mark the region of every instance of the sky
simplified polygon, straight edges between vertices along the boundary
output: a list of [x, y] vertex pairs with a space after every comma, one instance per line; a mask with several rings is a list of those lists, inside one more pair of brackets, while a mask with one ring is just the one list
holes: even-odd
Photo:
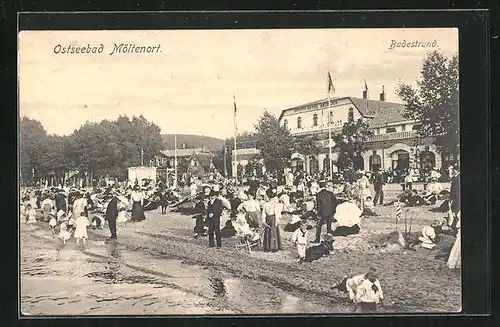
[[[252, 131], [258, 118], [266, 110], [278, 116], [283, 109], [326, 98], [328, 70], [332, 75], [336, 97], [345, 96], [361, 97], [366, 78], [370, 99], [377, 99], [384, 84], [387, 101], [402, 102], [395, 93], [398, 82], [413, 83], [420, 78], [421, 62], [429, 51], [437, 50], [448, 56], [458, 53], [458, 29], [345, 29], [217, 30], [81, 31], [22, 31], [19, 35], [19, 113], [41, 122], [49, 134], [68, 135], [87, 121], [97, 122], [104, 119], [114, 119], [121, 115], [143, 115], [161, 127], [162, 133], [194, 134], [223, 138], [234, 136], [233, 94], [236, 100], [238, 132]], [[111, 54], [115, 44], [134, 44], [138, 46], [160, 46], [159, 51], [153, 53]], [[104, 45], [101, 54], [55, 54], [56, 46], [88, 46]], [[435, 47], [391, 47], [391, 43], [404, 41], [434, 42]]]

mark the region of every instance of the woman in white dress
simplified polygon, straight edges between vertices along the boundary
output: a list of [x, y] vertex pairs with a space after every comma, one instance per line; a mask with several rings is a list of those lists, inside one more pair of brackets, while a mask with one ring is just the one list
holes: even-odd
[[457, 214], [457, 218], [458, 220], [456, 226], [457, 230], [458, 230], [455, 242], [450, 253], [447, 264], [450, 270], [451, 269], [459, 269], [461, 266], [461, 239], [460, 218], [460, 210]]
[[246, 214], [246, 220], [251, 228], [255, 228], [259, 227], [260, 217], [260, 206], [257, 200], [255, 200], [254, 194], [247, 192], [245, 192], [248, 198], [247, 200], [242, 203], [238, 206], [237, 211], [239, 211], [244, 210]]
[[74, 202], [73, 205], [73, 219], [75, 220], [79, 218], [82, 212], [84, 213], [87, 205], [87, 199], [80, 193], [78, 193], [77, 197]]
[[364, 203], [367, 197], [371, 197], [371, 193], [369, 189], [369, 181], [365, 174], [361, 173], [359, 175], [359, 179], [357, 180], [358, 194], [359, 206], [362, 211], [364, 210]]

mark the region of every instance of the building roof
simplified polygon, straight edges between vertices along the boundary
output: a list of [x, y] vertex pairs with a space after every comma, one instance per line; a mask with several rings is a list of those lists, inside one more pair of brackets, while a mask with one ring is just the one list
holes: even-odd
[[[349, 99], [359, 111], [361, 114], [369, 119], [368, 123], [370, 127], [377, 127], [398, 122], [408, 121], [409, 119], [403, 117], [402, 113], [404, 112], [405, 105], [401, 103], [373, 100], [354, 97], [338, 97], [329, 99], [333, 100]], [[328, 99], [326, 98], [300, 105], [283, 110], [279, 118], [280, 121], [286, 111], [300, 107], [317, 104], [327, 101]]]
[[189, 157], [195, 155], [205, 155], [210, 156], [211, 154], [212, 153], [207, 150], [202, 148], [194, 148], [188, 149], [180, 148], [182, 149], [178, 149], [175, 151], [174, 149], [169, 149], [161, 151], [159, 152], [163, 155], [167, 157], [174, 157], [176, 152], [178, 158], [179, 157]]

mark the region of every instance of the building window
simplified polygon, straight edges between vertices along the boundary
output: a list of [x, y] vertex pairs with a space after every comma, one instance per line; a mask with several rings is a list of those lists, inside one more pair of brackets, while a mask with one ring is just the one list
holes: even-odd
[[381, 167], [381, 157], [375, 153], [375, 150], [373, 154], [369, 159], [369, 166], [370, 171], [378, 171]]
[[300, 129], [302, 128], [302, 122], [301, 117], [298, 117], [297, 120], [297, 128]]
[[354, 119], [354, 112], [353, 108], [349, 108], [348, 113], [348, 121], [353, 121]]
[[318, 126], [318, 116], [319, 115], [315, 114], [313, 116], [313, 127], [316, 126]]
[[394, 133], [396, 132], [396, 128], [394, 127], [389, 127], [387, 128], [386, 129], [386, 133]]
[[404, 124], [402, 124], [402, 130], [403, 132], [406, 131], [406, 125]]
[[418, 130], [421, 128], [421, 125], [419, 124], [415, 124], [417, 125], [413, 125], [412, 130], [415, 130], [413, 131]]
[[285, 129], [288, 129], [288, 122], [286, 118], [284, 121], [283, 127], [284, 126]]

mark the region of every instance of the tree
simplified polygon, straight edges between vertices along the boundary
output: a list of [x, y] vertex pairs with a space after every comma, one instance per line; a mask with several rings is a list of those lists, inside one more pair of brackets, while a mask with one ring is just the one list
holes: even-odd
[[421, 79], [416, 82], [417, 86], [415, 88], [408, 84], [404, 84], [400, 83], [396, 92], [399, 97], [405, 102], [406, 107], [403, 117], [417, 121], [422, 125], [419, 130], [419, 136], [423, 137], [432, 136], [436, 136], [436, 144], [441, 153], [450, 154], [457, 160], [459, 153], [459, 109], [458, 96], [459, 76], [458, 53], [450, 59], [437, 51], [428, 54], [422, 63]]
[[300, 137], [296, 137], [294, 140], [294, 150], [299, 153], [307, 157], [308, 156], [314, 156], [319, 154], [320, 152], [320, 148], [318, 145], [319, 139], [317, 135], [313, 135], [313, 136]]
[[162, 148], [162, 140], [160, 134], [160, 128], [153, 123], [148, 121], [142, 116], [129, 118], [126, 116], [121, 116], [115, 121], [104, 120], [98, 123], [87, 123], [74, 132], [69, 138], [69, 146], [68, 157], [72, 158], [75, 166], [81, 171], [91, 173], [96, 177], [110, 177], [122, 179], [126, 179], [127, 168], [133, 166], [137, 166], [141, 164], [141, 147], [143, 151], [143, 160], [146, 165]]
[[19, 138], [20, 156], [20, 167], [21, 177], [23, 182], [33, 182], [39, 178], [42, 173], [45, 153], [47, 149], [47, 133], [43, 126], [39, 121], [31, 119], [27, 117], [22, 117], [20, 124], [20, 134]]
[[337, 167], [341, 170], [352, 169], [357, 158], [361, 157], [361, 154], [367, 149], [366, 144], [369, 138], [373, 136], [373, 132], [368, 129], [368, 125], [361, 118], [356, 121], [350, 119], [350, 120], [343, 124], [342, 132], [332, 137], [335, 144], [334, 148], [338, 153], [338, 159], [336, 163]]
[[289, 165], [292, 152], [294, 148], [294, 142], [289, 130], [279, 124], [279, 122], [277, 118], [266, 110], [260, 118], [255, 126], [256, 145], [260, 152], [260, 156], [264, 161], [265, 166], [269, 171], [274, 173], [281, 172]]

